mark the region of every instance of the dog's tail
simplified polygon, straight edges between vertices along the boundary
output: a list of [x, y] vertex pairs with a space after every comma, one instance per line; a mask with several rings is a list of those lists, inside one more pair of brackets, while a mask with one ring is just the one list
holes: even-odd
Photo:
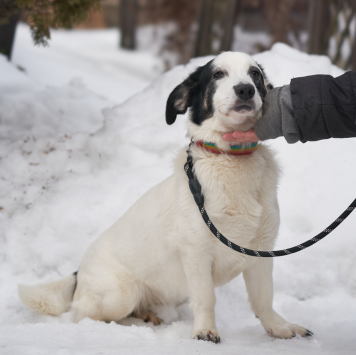
[[32, 286], [18, 285], [18, 293], [21, 300], [28, 308], [41, 314], [45, 314], [57, 316], [69, 310], [77, 284], [77, 271], [75, 273], [60, 280], [53, 282], [44, 283]]

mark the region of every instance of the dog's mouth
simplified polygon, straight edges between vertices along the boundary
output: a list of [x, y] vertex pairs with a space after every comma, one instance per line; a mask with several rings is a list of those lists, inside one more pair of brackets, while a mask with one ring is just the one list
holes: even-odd
[[232, 109], [235, 111], [239, 113], [249, 112], [253, 110], [252, 106], [245, 104], [243, 104], [241, 105], [236, 106]]

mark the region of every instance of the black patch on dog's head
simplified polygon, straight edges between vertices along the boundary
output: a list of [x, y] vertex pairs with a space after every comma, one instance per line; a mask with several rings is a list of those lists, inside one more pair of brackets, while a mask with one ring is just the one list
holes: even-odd
[[191, 120], [199, 126], [206, 119], [213, 115], [213, 98], [216, 88], [215, 81], [219, 79], [213, 79], [213, 59], [205, 65], [196, 69], [190, 76], [174, 89], [168, 98], [166, 108], [166, 122], [170, 125], [175, 122], [177, 114], [185, 114], [188, 108], [191, 107]]

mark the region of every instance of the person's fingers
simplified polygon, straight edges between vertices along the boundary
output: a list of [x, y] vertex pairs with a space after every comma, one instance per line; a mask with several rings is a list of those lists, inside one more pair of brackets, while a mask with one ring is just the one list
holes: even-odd
[[246, 136], [245, 132], [235, 132], [233, 133], [227, 133], [223, 135], [223, 139], [229, 141], [239, 142], [241, 143], [245, 142], [249, 142], [249, 137], [246, 137]]
[[240, 142], [258, 142], [259, 140], [254, 130], [255, 129], [250, 129], [250, 130], [246, 132], [242, 132], [236, 131], [232, 133], [233, 139], [234, 139]]
[[234, 140], [233, 134], [231, 133], [227, 133], [223, 135], [223, 139], [226, 140]]
[[223, 135], [223, 139], [225, 140], [238, 142], [242, 143], [247, 142], [258, 142], [259, 140], [253, 128], [250, 131], [244, 132], [236, 131], [232, 133], [227, 133]]

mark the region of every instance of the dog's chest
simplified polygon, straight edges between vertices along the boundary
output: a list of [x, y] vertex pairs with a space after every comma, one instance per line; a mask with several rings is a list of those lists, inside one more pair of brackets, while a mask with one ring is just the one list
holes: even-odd
[[205, 199], [205, 206], [210, 212], [211, 216], [216, 215], [217, 220], [225, 219], [227, 223], [232, 220], [241, 216], [249, 217], [258, 216], [260, 213], [260, 198], [263, 187], [263, 177], [268, 168], [264, 157], [257, 152], [250, 156], [234, 157], [216, 156], [206, 159], [201, 159], [196, 162], [194, 168], [202, 189]]
[[[205, 207], [212, 222], [223, 235], [236, 244], [248, 247], [258, 238], [257, 232], [261, 225], [262, 216], [264, 209], [260, 199], [264, 192], [263, 177], [268, 167], [262, 155], [257, 152], [250, 156], [224, 159], [224, 156], [211, 159], [202, 159], [195, 164], [196, 173], [201, 184], [205, 200]], [[212, 257], [212, 273], [215, 286], [224, 284], [238, 275], [246, 266], [247, 258], [224, 245], [205, 227], [206, 237], [209, 241], [210, 253]]]

